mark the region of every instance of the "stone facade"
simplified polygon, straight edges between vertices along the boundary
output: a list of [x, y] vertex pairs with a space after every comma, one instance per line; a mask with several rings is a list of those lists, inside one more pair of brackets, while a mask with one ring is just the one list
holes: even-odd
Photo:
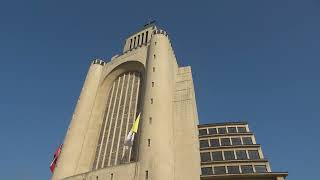
[[[113, 56], [110, 61], [94, 60], [91, 64], [72, 118], [65, 137], [63, 147], [51, 180], [189, 180], [233, 178], [238, 179], [257, 179], [266, 180], [275, 177], [280, 180], [286, 176], [278, 176], [274, 173], [269, 173], [270, 169], [269, 164], [265, 162], [268, 172], [255, 174], [213, 175], [201, 175], [201, 167], [213, 167], [213, 164], [201, 162], [200, 157], [200, 152], [209, 151], [199, 147], [199, 137], [201, 145], [202, 139], [209, 138], [198, 134], [198, 116], [191, 67], [179, 67], [167, 32], [156, 27], [154, 22], [145, 26], [139, 31], [128, 37], [125, 42], [122, 54]], [[141, 115], [139, 129], [132, 147], [124, 149], [124, 140], [139, 112]], [[205, 129], [207, 125], [200, 125], [199, 130]], [[264, 157], [261, 151], [260, 156]]]

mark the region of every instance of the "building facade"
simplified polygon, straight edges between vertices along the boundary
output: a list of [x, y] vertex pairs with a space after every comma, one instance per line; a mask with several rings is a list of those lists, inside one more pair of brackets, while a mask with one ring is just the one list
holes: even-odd
[[[125, 180], [132, 179], [177, 180], [200, 179], [200, 161], [197, 129], [198, 119], [191, 69], [190, 67], [179, 67], [168, 35], [165, 31], [157, 28], [152, 22], [126, 39], [122, 54], [116, 55], [108, 62], [100, 60], [94, 60], [90, 67], [72, 118], [65, 137], [61, 154], [51, 180], [96, 180], [100, 179]], [[141, 112], [141, 118], [138, 132], [132, 147], [128, 149], [124, 148], [124, 141], [136, 117]], [[189, 163], [184, 163], [187, 158]]]
[[[63, 147], [51, 180], [165, 180], [194, 180], [226, 177], [233, 170], [227, 170], [221, 174], [217, 173], [214, 158], [221, 154], [214, 153], [210, 143], [214, 139], [223, 135], [227, 137], [232, 134], [212, 134], [208, 127], [215, 128], [216, 125], [199, 125], [191, 67], [179, 67], [167, 32], [159, 28], [153, 23], [149, 23], [126, 39], [122, 53], [114, 56], [108, 62], [96, 59], [91, 64], [64, 140]], [[246, 174], [256, 175], [260, 173], [269, 174], [271, 170], [268, 162], [264, 159], [259, 145], [255, 145], [254, 136], [246, 133], [246, 137], [252, 137], [253, 144], [249, 146], [241, 146], [239, 150], [245, 151], [256, 158], [258, 155], [261, 159], [253, 159], [258, 162], [254, 167], [254, 171]], [[131, 147], [127, 149], [124, 145], [125, 139], [136, 118], [141, 112], [141, 117], [138, 132]], [[244, 171], [240, 170], [233, 177], [241, 176]], [[204, 141], [208, 141], [208, 147], [204, 147]], [[240, 138], [241, 144], [247, 141]], [[223, 158], [219, 163], [226, 163]], [[248, 132], [248, 126], [244, 125]], [[235, 140], [239, 144], [239, 139]], [[234, 167], [236, 162], [232, 162]]]
[[272, 172], [269, 162], [264, 156], [260, 144], [257, 143], [254, 135], [250, 130], [248, 124], [245, 122], [227, 122], [223, 123], [207, 124], [199, 125], [199, 140], [200, 146], [201, 168], [201, 179], [205, 180], [208, 179], [229, 179], [231, 180], [236, 179], [243, 180], [241, 179], [268, 180], [284, 180], [287, 175], [285, 172]]

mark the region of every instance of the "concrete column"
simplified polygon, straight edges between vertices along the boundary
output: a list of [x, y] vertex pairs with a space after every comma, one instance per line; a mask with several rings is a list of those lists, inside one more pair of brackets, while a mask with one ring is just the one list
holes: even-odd
[[[156, 33], [152, 36], [148, 52], [146, 77], [144, 89], [144, 101], [142, 110], [143, 114], [142, 114], [140, 142], [139, 149], [139, 163], [140, 163], [138, 180], [146, 179], [146, 171], [148, 171], [149, 179], [156, 180], [173, 180], [174, 176], [174, 155], [173, 132], [173, 89], [174, 79], [172, 63], [169, 53], [169, 46], [170, 48], [169, 40], [165, 34]], [[149, 118], [153, 118], [150, 124]], [[154, 87], [152, 87], [152, 82], [154, 82]], [[149, 31], [149, 37], [151, 34]]]
[[103, 70], [104, 62], [100, 60], [95, 60], [91, 65], [88, 72], [76, 107], [70, 124], [66, 135], [64, 141], [64, 143], [61, 154], [58, 160], [57, 165], [52, 177], [52, 180], [60, 180], [66, 177], [72, 176], [77, 174], [76, 170], [79, 163], [81, 151], [85, 151], [85, 147], [83, 146], [86, 134], [87, 134], [89, 122], [96, 96], [99, 85], [100, 78]]

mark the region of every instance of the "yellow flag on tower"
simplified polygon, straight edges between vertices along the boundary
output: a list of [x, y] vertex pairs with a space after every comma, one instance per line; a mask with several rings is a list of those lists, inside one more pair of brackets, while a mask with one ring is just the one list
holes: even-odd
[[141, 114], [140, 112], [133, 124], [131, 129], [126, 138], [124, 144], [125, 146], [129, 146], [128, 147], [133, 145], [134, 137], [138, 130], [139, 125], [140, 115]]

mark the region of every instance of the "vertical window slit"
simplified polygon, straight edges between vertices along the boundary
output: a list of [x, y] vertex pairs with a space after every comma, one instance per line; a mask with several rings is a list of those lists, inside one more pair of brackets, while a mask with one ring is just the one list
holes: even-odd
[[136, 37], [134, 37], [134, 43], [133, 47], [137, 46], [136, 45]]
[[130, 50], [132, 47], [132, 39], [130, 39]]
[[141, 40], [141, 44], [144, 44], [144, 33], [142, 33]]
[[138, 39], [137, 44], [139, 47], [140, 43], [140, 35], [138, 35]]
[[146, 36], [145, 43], [149, 42], [148, 41], [148, 31], [146, 31]]

